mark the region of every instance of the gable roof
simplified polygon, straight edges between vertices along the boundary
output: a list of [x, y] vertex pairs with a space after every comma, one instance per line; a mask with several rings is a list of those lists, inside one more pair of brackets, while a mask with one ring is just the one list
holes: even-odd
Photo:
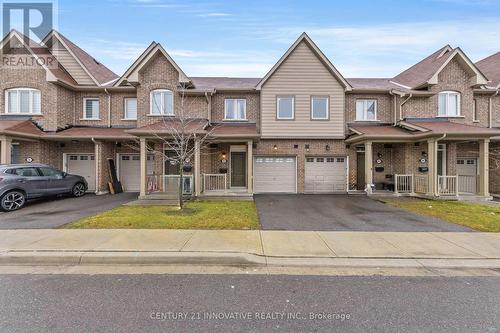
[[188, 77], [160, 44], [156, 42], [152, 42], [144, 52], [134, 62], [127, 70], [113, 85], [118, 86], [126, 80], [132, 82], [136, 82], [138, 79], [137, 73], [141, 70], [143, 66], [149, 62], [153, 57], [155, 55], [159, 52], [166, 58], [179, 73], [179, 82], [190, 82], [190, 79]]
[[30, 120], [0, 120], [0, 134], [6, 134], [14, 136], [27, 137], [38, 137], [44, 133]]
[[398, 84], [409, 89], [417, 89], [430, 84], [436, 84], [438, 81], [438, 75], [453, 58], [458, 57], [459, 61], [467, 67], [475, 76], [475, 80], [471, 85], [476, 85], [485, 84], [488, 80], [484, 75], [465, 54], [460, 48], [453, 49], [450, 45], [446, 45], [433, 53], [416, 64], [407, 69], [393, 78], [391, 82]]
[[43, 43], [45, 43], [51, 38], [55, 38], [62, 44], [85, 71], [92, 79], [97, 85], [104, 85], [109, 82], [118, 78], [118, 75], [116, 74], [74, 43], [59, 32], [54, 30], [53, 30], [44, 38]]
[[500, 52], [498, 52], [485, 58], [477, 62], [476, 65], [491, 81], [487, 86], [497, 89], [500, 89]]
[[299, 37], [286, 52], [271, 69], [257, 85], [255, 89], [260, 90], [264, 84], [276, 71], [281, 65], [294, 51], [300, 44], [301, 42], [305, 42], [311, 49], [320, 60], [338, 81], [343, 85], [346, 90], [351, 90], [352, 88], [350, 85], [335, 67], [306, 33], [304, 31]]

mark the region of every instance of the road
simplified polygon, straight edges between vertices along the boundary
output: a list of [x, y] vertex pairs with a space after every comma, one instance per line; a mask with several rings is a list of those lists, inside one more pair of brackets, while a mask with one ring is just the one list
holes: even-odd
[[134, 275], [9, 274], [0, 276], [0, 332], [239, 332], [281, 331], [286, 332], [330, 332], [334, 331], [411, 332], [496, 332], [500, 331], [500, 277], [395, 277], [373, 276], [301, 276], [279, 275], [220, 275], [142, 274]]

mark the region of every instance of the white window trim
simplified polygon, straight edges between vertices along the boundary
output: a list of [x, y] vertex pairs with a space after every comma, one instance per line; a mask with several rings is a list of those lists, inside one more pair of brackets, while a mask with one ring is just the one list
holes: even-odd
[[[41, 100], [42, 100], [41, 92], [39, 89], [23, 87], [17, 87], [19, 88], [14, 88], [6, 89], [5, 92], [5, 107], [4, 114], [19, 115], [42, 115], [42, 104]], [[16, 113], [12, 112], [9, 112], [9, 92], [13, 92], [11, 91], [29, 91], [30, 93], [29, 102], [30, 112], [26, 113], [25, 112], [21, 113], [21, 112]], [[40, 112], [34, 113], [33, 110], [33, 92], [38, 92], [40, 95]], [[17, 104], [19, 109], [20, 106], [20, 95], [18, 92], [17, 97], [18, 95], [18, 99]]]
[[[330, 117], [329, 101], [329, 97], [327, 96], [312, 96], [311, 99], [311, 119], [314, 120], [328, 120]], [[326, 116], [324, 117], [315, 117], [314, 114], [314, 99], [326, 99]]]
[[[227, 121], [247, 121], [247, 117], [246, 100], [245, 98], [226, 98], [224, 101], [224, 120]], [[231, 119], [227, 118], [227, 101], [231, 101], [235, 103], [236, 104], [235, 106], [236, 110], [238, 110], [237, 105], [238, 101], [244, 101], [244, 118]], [[239, 114], [238, 111], [237, 114]]]
[[[101, 120], [100, 117], [100, 99], [96, 97], [86, 97], [84, 98], [83, 99], [83, 118], [82, 116], [81, 120]], [[86, 115], [86, 104], [87, 100], [94, 100], [98, 101], [98, 108], [97, 113], [98, 113], [96, 118], [87, 118]]]
[[[461, 114], [461, 93], [457, 91], [440, 91], [438, 95], [438, 100], [437, 117], [452, 118], [464, 118]], [[449, 115], [448, 112], [449, 95], [456, 95], [458, 96], [457, 101], [457, 114], [455, 115]], [[446, 94], [446, 114], [442, 115], [439, 114], [439, 97], [444, 94]]]
[[[149, 115], [152, 116], [175, 116], [175, 109], [174, 111], [175, 106], [174, 95], [173, 91], [172, 91], [168, 89], [155, 89], [150, 92], [150, 110]], [[153, 111], [153, 94], [158, 92], [161, 93], [168, 93], [168, 92], [172, 94], [172, 113], [170, 114], [166, 113], [154, 114]], [[161, 101], [162, 105], [160, 107], [160, 111], [163, 111], [164, 107], [163, 102], [164, 104], [164, 100], [162, 97]]]
[[[356, 99], [355, 104], [355, 113], [356, 121], [365, 122], [378, 122], [378, 103], [377, 99]], [[368, 101], [373, 101], [375, 106], [375, 110], [374, 119], [371, 120], [367, 119], [368, 112], [366, 111], [368, 110], [367, 106], [367, 102], [370, 102]], [[358, 119], [357, 105], [359, 101], [363, 102], [364, 107], [363, 108], [363, 119]]]
[[[294, 120], [295, 118], [295, 96], [291, 95], [280, 95], [282, 96], [277, 96], [276, 101], [276, 119], [281, 120]], [[292, 113], [291, 117], [280, 117], [279, 111], [280, 107], [280, 100], [283, 98], [291, 98], [292, 100]]]
[[[137, 98], [135, 97], [125, 97], [123, 101], [123, 116], [122, 120], [137, 120], [137, 114], [138, 110], [137, 103]], [[135, 99], [136, 101], [136, 116], [135, 118], [131, 118], [127, 117], [127, 101], [132, 99]]]

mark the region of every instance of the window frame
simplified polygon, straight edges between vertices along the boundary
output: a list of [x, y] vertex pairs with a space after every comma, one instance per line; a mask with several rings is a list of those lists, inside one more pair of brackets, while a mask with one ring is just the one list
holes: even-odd
[[[4, 113], [11, 115], [42, 115], [42, 98], [40, 89], [25, 87], [17, 87], [15, 88], [10, 88], [5, 90], [5, 108]], [[21, 96], [20, 91], [29, 91], [29, 112], [20, 112], [20, 100]], [[17, 95], [17, 108], [19, 112], [9, 112], [9, 106], [10, 102], [9, 97], [9, 93], [15, 91], [16, 91]], [[39, 112], [33, 112], [34, 108], [33, 106], [34, 96], [35, 91], [40, 95], [39, 101], [40, 105], [39, 106]]]
[[[295, 120], [295, 96], [293, 95], [278, 95], [280, 96], [276, 96], [276, 119], [279, 120]], [[291, 117], [280, 117], [280, 99], [291, 98], [292, 100], [292, 113]]]
[[[310, 103], [311, 111], [311, 120], [329, 120], [330, 118], [330, 111], [329, 106], [330, 108], [329, 96], [323, 95], [325, 96], [319, 95], [314, 95], [316, 96], [311, 96], [311, 105]], [[326, 101], [326, 117], [315, 117], [314, 114], [314, 99], [325, 99]]]
[[[174, 93], [173, 91], [168, 89], [161, 88], [159, 89], [155, 89], [150, 91], [150, 106], [149, 115], [152, 116], [161, 116], [159, 117], [166, 116], [175, 116], [175, 109], [174, 111], [175, 106], [175, 102], [174, 97], [175, 99]], [[164, 111], [166, 112], [166, 110], [164, 107], [164, 98], [161, 98], [161, 102], [162, 104], [160, 108], [160, 113], [158, 114], [153, 113], [153, 97], [155, 93], [170, 93], [172, 96], [172, 113], [161, 113]]]
[[[122, 120], [137, 120], [138, 107], [137, 102], [137, 97], [124, 97], [123, 102], [123, 116]], [[135, 118], [129, 118], [127, 114], [127, 104], [128, 106], [127, 102], [130, 100], [135, 100], [136, 102], [136, 113]]]
[[[438, 93], [437, 110], [437, 117], [451, 118], [454, 117], [462, 117], [461, 112], [461, 93], [458, 91], [442, 91]], [[456, 95], [457, 97], [457, 110], [456, 114], [452, 115], [451, 116], [448, 112], [449, 108], [448, 109], [449, 101], [449, 96], [451, 96], [452, 95]], [[442, 95], [446, 95], [446, 113], [444, 114], [440, 114], [440, 98]]]
[[472, 110], [472, 114], [473, 122], [477, 123], [479, 120], [477, 111], [477, 99], [475, 98], [473, 99]]
[[[101, 120], [100, 117], [100, 101], [99, 97], [84, 97], [83, 100], [83, 116], [81, 120]], [[87, 101], [97, 101], [97, 117], [95, 117], [89, 118], [87, 117], [86, 108]]]
[[[369, 98], [361, 98], [355, 100], [355, 121], [364, 122], [375, 122], [379, 121], [378, 118], [378, 101], [377, 99]], [[370, 102], [368, 101], [373, 101], [375, 106], [374, 111], [374, 119], [368, 119], [367, 114], [368, 116], [368, 111], [367, 102]], [[363, 102], [364, 107], [363, 110], [363, 119], [358, 119], [358, 109], [357, 111], [358, 102]]]
[[[247, 103], [246, 98], [225, 98], [224, 101], [224, 121], [247, 121]], [[227, 102], [232, 100], [235, 105], [237, 111], [238, 111], [238, 101], [244, 101], [244, 118], [240, 118], [234, 119], [227, 118]], [[237, 112], [237, 116], [238, 114], [239, 116], [239, 112]]]

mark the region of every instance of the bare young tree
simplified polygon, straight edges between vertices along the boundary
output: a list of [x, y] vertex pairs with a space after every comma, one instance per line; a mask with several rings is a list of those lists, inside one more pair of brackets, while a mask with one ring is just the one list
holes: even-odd
[[[179, 99], [177, 106], [175, 109], [175, 117], [162, 117], [162, 125], [159, 131], [152, 130], [152, 135], [157, 143], [161, 143], [161, 148], [156, 148], [155, 145], [147, 145], [148, 152], [160, 157], [166, 162], [178, 167], [179, 178], [178, 189], [178, 195], [179, 205], [182, 210], [183, 206], [183, 194], [184, 174], [186, 166], [193, 166], [196, 152], [195, 140], [199, 145], [200, 155], [207, 155], [211, 154], [209, 147], [210, 141], [217, 126], [209, 123], [207, 119], [196, 118], [188, 116], [190, 109], [199, 97], [192, 98], [188, 100], [186, 97], [186, 86], [182, 85], [172, 92], [174, 97]], [[161, 106], [156, 98], [151, 98], [154, 107], [161, 111]], [[170, 154], [164, 152], [169, 150]]]

